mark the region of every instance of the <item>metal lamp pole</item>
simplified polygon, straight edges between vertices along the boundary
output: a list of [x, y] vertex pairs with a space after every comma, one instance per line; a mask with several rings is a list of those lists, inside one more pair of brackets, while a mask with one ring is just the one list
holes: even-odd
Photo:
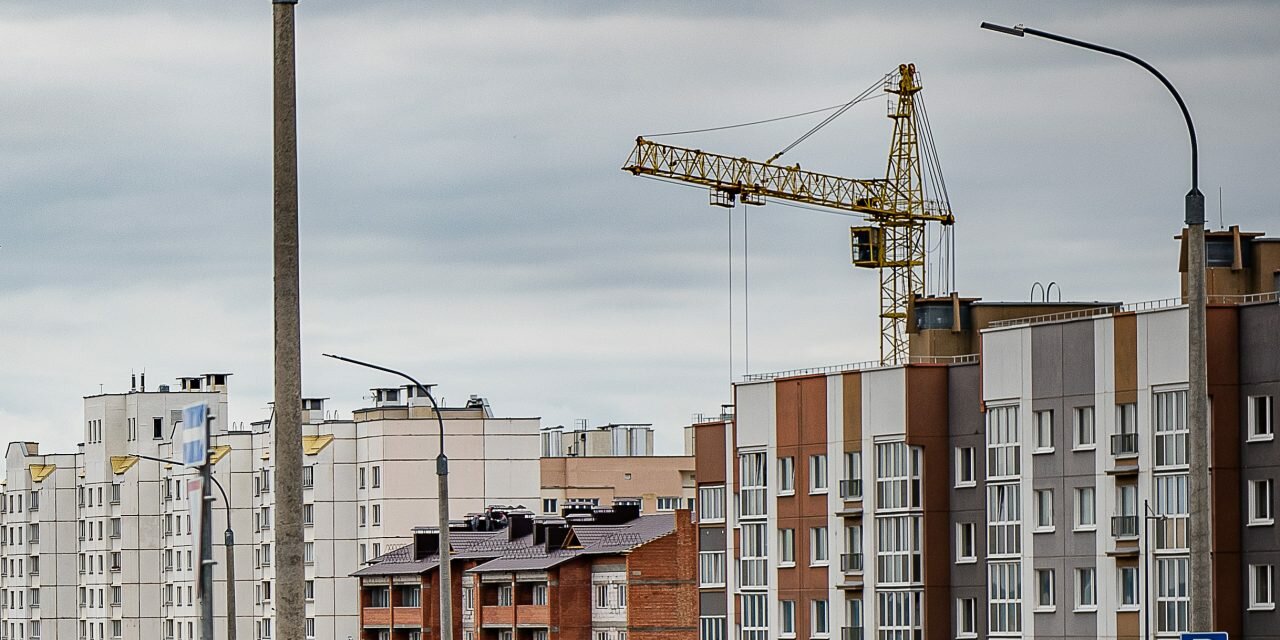
[[[209, 471], [206, 475], [202, 469], [202, 477], [217, 487], [222, 496], [226, 513], [226, 528], [224, 532], [224, 542], [226, 555], [227, 629], [227, 640], [236, 640], [236, 613], [234, 551], [234, 539], [231, 506], [227, 493], [219, 481]], [[202, 600], [202, 631], [206, 629], [204, 619], [209, 620], [207, 627], [208, 637], [212, 639], [212, 577], [211, 508], [212, 499], [206, 482], [204, 486], [204, 513], [202, 519], [202, 538], [201, 561], [203, 566], [202, 579], [202, 588], [205, 594]], [[134, 458], [181, 466], [182, 462], [138, 454], [129, 454]], [[211, 461], [205, 467], [211, 467]], [[203, 610], [207, 606], [207, 612]]]
[[1182, 112], [1190, 138], [1191, 156], [1191, 187], [1185, 198], [1184, 222], [1187, 228], [1187, 284], [1189, 373], [1187, 406], [1189, 486], [1189, 513], [1188, 532], [1190, 552], [1190, 600], [1189, 623], [1191, 631], [1206, 631], [1213, 628], [1213, 581], [1210, 485], [1206, 337], [1206, 302], [1204, 235], [1204, 196], [1198, 188], [1198, 148], [1194, 125], [1185, 103], [1172, 84], [1153, 66], [1131, 54], [1111, 48], [1019, 25], [1010, 27], [983, 22], [981, 28], [1019, 37], [1030, 35], [1126, 59], [1144, 68], [1158, 79], [1172, 95]]
[[409, 381], [419, 389], [430, 401], [437, 419], [439, 431], [439, 451], [436, 461], [439, 503], [438, 510], [439, 548], [440, 561], [439, 565], [440, 585], [439, 592], [441, 640], [452, 640], [453, 622], [451, 568], [451, 555], [449, 541], [449, 520], [448, 461], [445, 452], [444, 425], [439, 407], [429, 388], [403, 372], [377, 365], [333, 354], [321, 354], [327, 357], [399, 376]]

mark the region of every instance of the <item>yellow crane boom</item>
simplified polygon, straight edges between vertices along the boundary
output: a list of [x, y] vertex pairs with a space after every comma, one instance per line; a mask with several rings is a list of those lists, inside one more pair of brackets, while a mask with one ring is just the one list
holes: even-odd
[[[946, 200], [926, 200], [920, 149], [920, 133], [928, 134], [927, 121], [918, 117], [916, 95], [920, 90], [914, 65], [904, 64], [886, 81], [885, 91], [896, 100], [888, 114], [895, 124], [885, 179], [855, 179], [803, 170], [797, 165], [783, 166], [652, 142], [640, 136], [623, 169], [637, 175], [675, 180], [709, 187], [711, 205], [733, 207], [737, 199], [748, 205], [763, 205], [768, 197], [868, 216], [875, 225], [851, 228], [851, 247], [855, 266], [880, 269], [881, 361], [887, 365], [906, 361], [909, 354], [906, 318], [912, 295], [924, 295], [926, 251], [924, 230], [927, 221], [949, 226], [955, 221]], [[936, 169], [936, 160], [928, 164]]]

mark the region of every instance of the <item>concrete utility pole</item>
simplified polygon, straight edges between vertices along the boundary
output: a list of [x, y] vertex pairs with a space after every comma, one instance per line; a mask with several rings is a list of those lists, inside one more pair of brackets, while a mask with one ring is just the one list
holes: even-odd
[[1204, 197], [1198, 188], [1198, 144], [1192, 120], [1185, 103], [1172, 84], [1153, 66], [1126, 52], [1022, 26], [1009, 27], [983, 22], [981, 28], [1019, 37], [1030, 35], [1119, 57], [1134, 62], [1155, 76], [1173, 96], [1183, 115], [1190, 139], [1191, 163], [1191, 188], [1185, 196], [1184, 220], [1187, 230], [1185, 240], [1187, 251], [1188, 360], [1188, 390], [1187, 397], [1189, 522], [1189, 632], [1213, 631], [1213, 589], [1211, 487], [1209, 456], [1211, 439], [1208, 418], [1206, 320], [1206, 259], [1204, 247]]
[[273, 0], [274, 70], [274, 168], [274, 397], [273, 454], [276, 480], [275, 513], [275, 637], [279, 640], [303, 640], [305, 631], [305, 572], [303, 558], [302, 498], [301, 385], [296, 110], [294, 16], [295, 0]]

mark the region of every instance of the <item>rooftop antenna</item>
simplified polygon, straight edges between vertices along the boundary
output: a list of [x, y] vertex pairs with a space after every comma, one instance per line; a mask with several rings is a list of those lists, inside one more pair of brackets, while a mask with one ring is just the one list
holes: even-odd
[[1223, 190], [1220, 185], [1218, 190], [1219, 202], [1219, 208], [1220, 226], [1220, 230], [1225, 229], [1225, 225], [1223, 219], [1223, 204], [1222, 206], [1223, 198]]

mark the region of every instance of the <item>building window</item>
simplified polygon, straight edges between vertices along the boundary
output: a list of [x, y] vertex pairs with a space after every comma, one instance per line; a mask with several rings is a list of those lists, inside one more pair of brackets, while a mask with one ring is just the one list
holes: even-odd
[[760, 587], [767, 586], [768, 563], [766, 538], [767, 534], [766, 525], [762, 523], [743, 523], [740, 528], [741, 536], [740, 587]]
[[762, 517], [766, 515], [767, 501], [767, 472], [764, 452], [753, 452], [740, 454], [740, 476], [741, 480], [740, 503], [740, 514], [742, 518]]
[[1074, 448], [1078, 450], [1094, 449], [1096, 445], [1096, 434], [1094, 410], [1093, 405], [1073, 408], [1073, 440]]
[[314, 600], [315, 596], [315, 587], [314, 580], [305, 580], [304, 585], [304, 598], [309, 601]]
[[1118, 571], [1119, 578], [1120, 608], [1134, 608], [1138, 607], [1140, 602], [1139, 597], [1140, 589], [1139, 576], [1137, 567], [1121, 567]]
[[809, 493], [821, 493], [827, 491], [829, 485], [827, 459], [826, 454], [809, 455]]
[[976, 562], [976, 525], [973, 523], [957, 523], [957, 557], [956, 561], [958, 564]]
[[367, 522], [367, 507], [361, 504], [358, 508], [358, 525], [362, 527], [366, 526]]
[[1253, 526], [1270, 525], [1274, 523], [1272, 506], [1273, 490], [1273, 480], [1269, 479], [1250, 480], [1248, 484], [1249, 514], [1249, 525]]
[[917, 590], [910, 591], [880, 591], [876, 593], [877, 598], [879, 638], [904, 640], [923, 637], [922, 601], [923, 593]]
[[849, 451], [844, 454], [844, 477], [841, 481], [841, 496], [847, 500], [859, 500], [863, 498], [862, 487], [862, 455], [860, 451]]
[[656, 509], [660, 512], [669, 512], [677, 510], [680, 506], [681, 498], [677, 496], [676, 497], [666, 496], [661, 496], [656, 498]]
[[1094, 487], [1080, 487], [1075, 490], [1075, 530], [1091, 530], [1096, 529], [1096, 504]]
[[957, 600], [957, 637], [962, 638], [977, 638], [976, 617], [977, 600], [974, 598], [963, 598]]
[[373, 465], [371, 472], [371, 482], [372, 488], [379, 488], [381, 485], [381, 480], [380, 465]]
[[810, 565], [824, 565], [828, 563], [829, 559], [828, 550], [827, 527], [812, 527], [810, 530]]
[[555, 498], [542, 498], [542, 510], [544, 514], [554, 514], [558, 513], [558, 500]]
[[1182, 466], [1187, 464], [1187, 438], [1188, 430], [1186, 422], [1186, 391], [1172, 391], [1153, 394], [1155, 430], [1156, 467]]
[[301, 480], [303, 488], [312, 488], [314, 485], [314, 465], [305, 465], [302, 469], [302, 476]]
[[[512, 586], [508, 584], [504, 584], [499, 586], [497, 590], [497, 606], [503, 606], [505, 607], [513, 605], [513, 590]], [[599, 608], [604, 606], [601, 600], [598, 598], [595, 606]]]
[[1045, 610], [1052, 611], [1056, 606], [1055, 579], [1055, 569], [1037, 569], [1035, 571], [1037, 586], [1037, 611]]
[[824, 599], [811, 600], [811, 635], [818, 636], [827, 636], [829, 633], [829, 620], [828, 601]]
[[470, 612], [474, 610], [474, 587], [467, 586], [462, 588], [462, 610], [465, 612]]
[[305, 618], [304, 627], [304, 633], [306, 638], [311, 639], [315, 638], [315, 618]]
[[922, 517], [918, 515], [904, 515], [893, 517], [879, 517], [875, 518], [877, 531], [877, 577], [881, 585], [911, 585], [921, 583], [923, 579], [922, 570], [922, 554], [921, 539]]
[[726, 640], [726, 616], [701, 616], [699, 619], [699, 640]]
[[1189, 515], [1188, 492], [1188, 475], [1184, 474], [1160, 475], [1154, 477], [1155, 489], [1155, 515], [1164, 516], [1156, 525], [1156, 550], [1189, 550], [1187, 535], [1187, 520]]
[[709, 486], [707, 487], [699, 487], [697, 503], [699, 522], [723, 522], [725, 518], [725, 486]]
[[987, 412], [987, 449], [988, 455], [987, 474], [988, 480], [1015, 478], [1019, 477], [1021, 459], [1016, 406], [990, 407]]
[[1273, 401], [1271, 396], [1252, 396], [1247, 399], [1248, 440], [1270, 440], [1274, 438], [1273, 412]]
[[742, 609], [741, 618], [741, 640], [768, 640], [769, 625], [768, 620], [768, 613], [769, 603], [767, 594], [745, 594], [741, 596]]
[[699, 551], [699, 574], [701, 587], [725, 587], [725, 551]]
[[922, 462], [922, 449], [899, 442], [876, 444], [876, 467], [877, 507], [879, 511], [911, 509], [918, 509], [922, 507], [922, 499], [920, 485]]
[[862, 525], [849, 525], [845, 527], [845, 556], [841, 562], [841, 570], [844, 572], [859, 572], [863, 570], [862, 535]]
[[1052, 489], [1035, 490], [1037, 520], [1036, 525], [1036, 532], [1050, 532], [1054, 530], [1054, 505], [1053, 503], [1054, 493]]
[[358, 489], [366, 489], [366, 469], [363, 467], [358, 467]]
[[1084, 610], [1091, 611], [1097, 609], [1097, 597], [1096, 572], [1095, 568], [1083, 568], [1075, 570], [1076, 594], [1076, 610]]
[[309, 565], [314, 563], [315, 556], [314, 551], [314, 542], [309, 542], [304, 542], [304, 563]]
[[964, 487], [971, 487], [976, 485], [975, 455], [975, 449], [971, 447], [959, 447], [955, 449], [955, 466], [956, 464], [955, 485], [957, 488]]
[[783, 457], [778, 459], [778, 495], [789, 495], [794, 494], [795, 470], [793, 457]]
[[781, 637], [794, 637], [796, 632], [795, 623], [795, 600], [781, 600], [779, 603], [779, 626]]
[[997, 556], [1019, 555], [1021, 550], [1021, 519], [1020, 486], [1015, 484], [995, 484], [987, 486], [988, 548], [988, 555]]
[[1053, 411], [1034, 411], [1035, 437], [1035, 447], [1032, 453], [1049, 453], [1054, 451], [1053, 426]]
[[1273, 565], [1249, 565], [1249, 610], [1272, 610], [1276, 608], [1273, 584]]
[[304, 526], [312, 526], [314, 523], [314, 505], [310, 504], [303, 504], [303, 512], [302, 521]]
[[534, 584], [532, 591], [532, 604], [536, 606], [546, 606], [548, 603], [548, 585], [544, 583]]
[[390, 606], [390, 600], [389, 589], [386, 587], [379, 587], [370, 590], [370, 606], [374, 608], [386, 608]]
[[795, 530], [792, 528], [783, 528], [778, 530], [779, 550], [778, 554], [779, 558], [779, 564], [785, 566], [794, 566], [795, 562], [795, 551], [794, 536]]
[[1156, 627], [1158, 633], [1167, 634], [1180, 633], [1188, 630], [1189, 602], [1189, 559], [1185, 557], [1173, 558], [1156, 558]]
[[381, 526], [381, 505], [377, 504], [373, 504], [371, 508], [372, 518], [372, 526]]

